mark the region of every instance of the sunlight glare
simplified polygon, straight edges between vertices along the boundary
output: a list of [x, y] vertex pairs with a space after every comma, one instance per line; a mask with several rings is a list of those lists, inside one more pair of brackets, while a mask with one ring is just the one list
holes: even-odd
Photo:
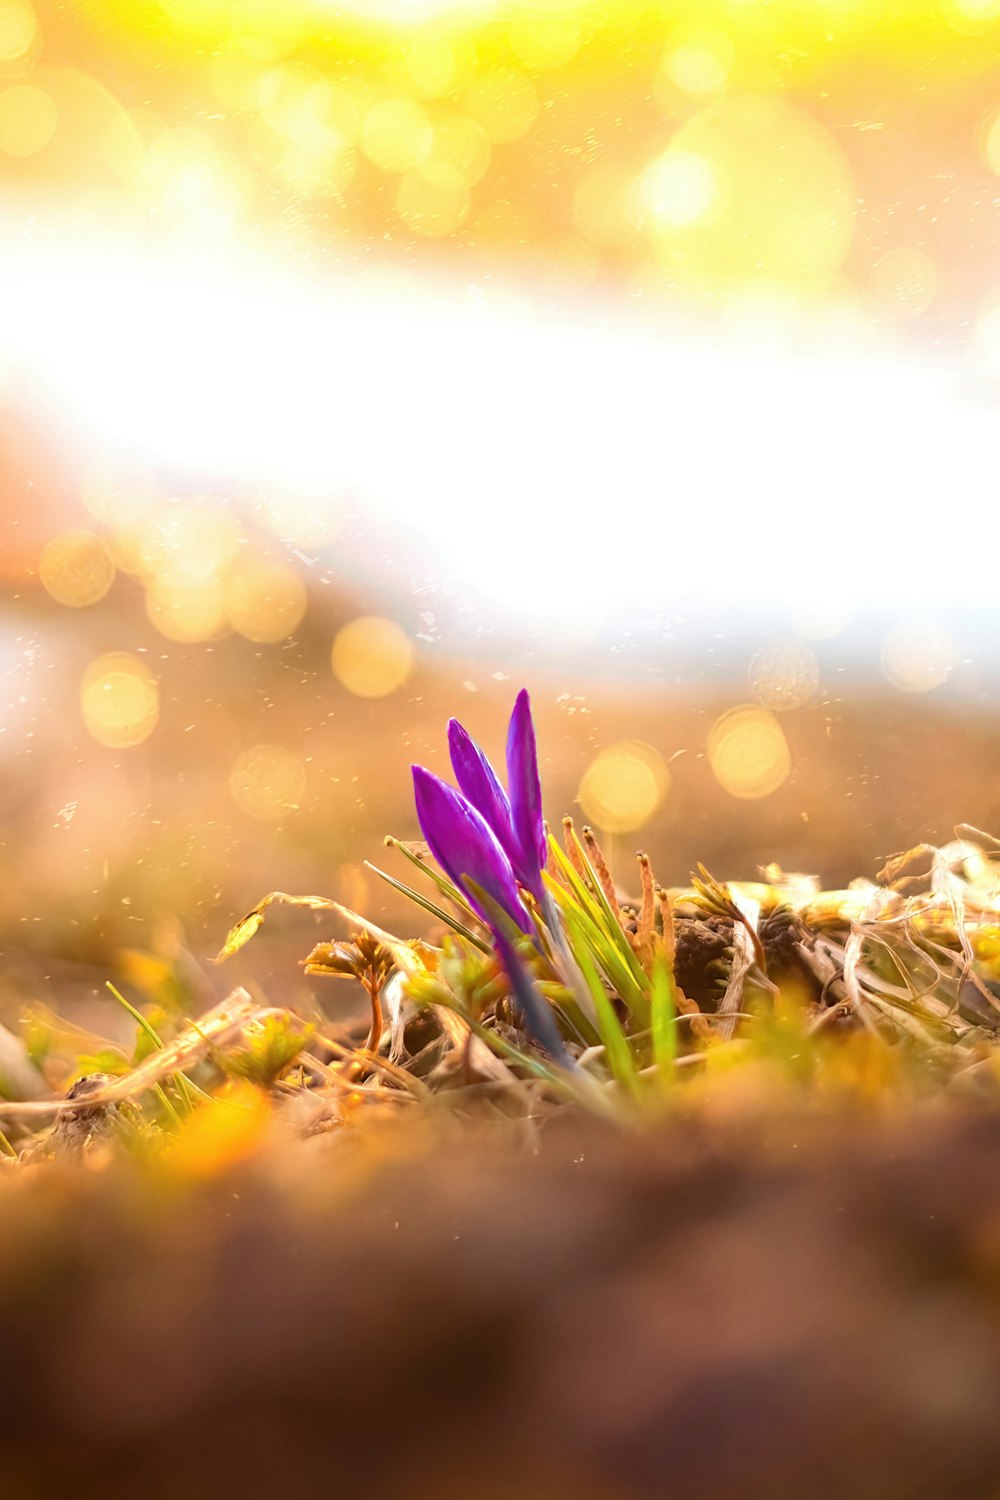
[[[967, 598], [967, 537], [992, 526], [992, 478], [1000, 418], [991, 404], [970, 399], [950, 367], [880, 350], [813, 349], [765, 354], [717, 335], [696, 340], [587, 310], [536, 313], [530, 300], [496, 288], [446, 289], [427, 282], [351, 277], [291, 285], [264, 265], [226, 256], [154, 261], [67, 236], [20, 251], [12, 238], [0, 250], [5, 319], [9, 352], [33, 366], [41, 383], [99, 440], [185, 474], [194, 491], [224, 482], [252, 514], [266, 488], [330, 507], [330, 537], [341, 525], [343, 496], [355, 495], [374, 523], [389, 525], [424, 558], [438, 590], [460, 589], [502, 620], [567, 629], [600, 614], [610, 620], [642, 608], [677, 610], [724, 596], [732, 604], [806, 612], [825, 596], [845, 615], [864, 597], [906, 608], [922, 588], [946, 605]], [[907, 495], [911, 514], [936, 513], [942, 495], [963, 493], [963, 527], [900, 527], [893, 495]]]

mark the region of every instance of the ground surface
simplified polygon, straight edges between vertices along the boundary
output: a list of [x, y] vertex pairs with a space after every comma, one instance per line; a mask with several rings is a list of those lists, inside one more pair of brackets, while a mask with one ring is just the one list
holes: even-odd
[[151, 1173], [131, 1161], [9, 1170], [0, 1181], [0, 1452], [6, 1500], [65, 1496], [433, 1496], [437, 1500], [625, 1500], [634, 1496], [919, 1500], [1000, 1496], [1000, 1172], [1000, 1118], [995, 1111], [923, 1109], [898, 1120], [739, 1100], [735, 1092], [642, 1134], [592, 1122], [564, 1109], [536, 1135], [522, 1127], [387, 1124], [325, 1137], [289, 1153], [278, 1145], [212, 1178]]

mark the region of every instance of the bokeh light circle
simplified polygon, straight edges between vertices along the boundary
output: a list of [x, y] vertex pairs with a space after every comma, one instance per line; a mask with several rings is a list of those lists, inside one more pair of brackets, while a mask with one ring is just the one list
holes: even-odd
[[750, 666], [749, 681], [753, 695], [763, 706], [776, 710], [787, 710], [805, 705], [815, 696], [820, 680], [819, 664], [815, 652], [803, 642], [786, 641], [776, 643], [764, 649], [755, 656]]
[[31, 48], [38, 34], [38, 24], [34, 10], [27, 0], [0, 0], [0, 62], [8, 63], [23, 57]]
[[115, 578], [116, 568], [109, 548], [99, 536], [84, 530], [75, 530], [52, 538], [44, 548], [39, 565], [40, 578], [48, 593], [60, 604], [77, 608], [92, 605], [106, 596]]
[[695, 31], [670, 40], [662, 60], [657, 93], [666, 107], [674, 103], [668, 91], [677, 90], [692, 96], [709, 96], [719, 93], [726, 85], [733, 63], [733, 48], [731, 40], [725, 32]]
[[85, 670], [81, 685], [81, 707], [86, 728], [101, 745], [115, 749], [130, 748], [141, 744], [153, 731], [159, 719], [159, 686], [151, 670], [140, 658], [129, 653], [118, 652], [104, 655], [91, 662]]
[[600, 751], [584, 772], [579, 788], [578, 799], [587, 819], [606, 833], [636, 832], [649, 822], [661, 806], [669, 790], [670, 776], [664, 759], [655, 748], [641, 741], [624, 741]]
[[791, 754], [783, 729], [773, 713], [764, 708], [751, 705], [740, 705], [726, 712], [715, 722], [708, 736], [707, 753], [711, 768], [721, 787], [733, 797], [750, 800], [768, 796], [785, 782], [791, 770]]
[[225, 593], [219, 580], [213, 576], [191, 579], [177, 578], [167, 574], [151, 580], [146, 590], [146, 608], [149, 619], [165, 638], [180, 643], [192, 643], [209, 640], [221, 633], [227, 625]]
[[724, 288], [771, 279], [805, 289], [826, 284], [841, 267], [852, 240], [856, 191], [847, 158], [829, 131], [808, 113], [780, 98], [767, 95], [742, 95], [710, 105], [697, 113], [678, 130], [661, 156], [648, 166], [641, 179], [646, 228], [656, 247], [672, 265], [697, 284]]
[[899, 620], [887, 633], [882, 647], [882, 668], [887, 679], [896, 687], [906, 692], [919, 693], [929, 691], [945, 682], [958, 660], [958, 648], [953, 634], [934, 620], [922, 617]]
[[41, 151], [55, 136], [59, 122], [59, 113], [55, 101], [48, 92], [31, 84], [16, 84], [0, 92], [0, 150], [13, 157], [30, 157]]
[[534, 87], [528, 77], [519, 71], [503, 68], [481, 73], [465, 94], [463, 102], [467, 113], [483, 127], [492, 142], [499, 144], [507, 144], [520, 139], [531, 127], [539, 113], [539, 103]]
[[365, 117], [360, 140], [362, 150], [374, 166], [387, 173], [404, 173], [410, 170], [429, 153], [433, 144], [433, 130], [426, 112], [414, 101], [403, 99], [386, 99], [374, 104]]
[[308, 601], [304, 586], [297, 574], [285, 566], [262, 559], [248, 558], [233, 566], [226, 580], [225, 589], [225, 609], [229, 622], [237, 632], [253, 642], [274, 643], [284, 639], [294, 632], [304, 617]]
[[484, 176], [490, 165], [492, 150], [489, 138], [482, 126], [465, 115], [455, 113], [435, 120], [433, 148], [428, 163], [442, 164], [458, 172], [465, 186], [470, 188]]
[[409, 638], [403, 629], [392, 620], [376, 616], [364, 616], [351, 621], [338, 632], [333, 642], [331, 662], [334, 675], [348, 691], [359, 697], [376, 698], [387, 696], [402, 686], [409, 676], [413, 665], [413, 649]]

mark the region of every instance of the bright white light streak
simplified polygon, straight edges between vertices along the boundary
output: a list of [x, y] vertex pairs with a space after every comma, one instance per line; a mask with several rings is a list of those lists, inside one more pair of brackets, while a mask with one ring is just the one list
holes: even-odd
[[575, 318], [505, 293], [389, 280], [290, 282], [280, 268], [140, 259], [75, 245], [49, 254], [1, 252], [3, 334], [102, 438], [190, 473], [192, 485], [210, 480], [359, 496], [431, 556], [443, 587], [469, 592], [502, 623], [541, 624], [556, 617], [586, 629], [599, 585], [609, 618], [706, 603], [796, 608], [823, 598], [863, 605], [949, 607], [977, 594], [975, 558], [996, 527], [998, 416], [985, 402], [964, 396], [954, 370], [877, 350], [768, 355], [710, 340], [680, 342], [637, 327], [633, 310], [617, 317], [582, 306]]

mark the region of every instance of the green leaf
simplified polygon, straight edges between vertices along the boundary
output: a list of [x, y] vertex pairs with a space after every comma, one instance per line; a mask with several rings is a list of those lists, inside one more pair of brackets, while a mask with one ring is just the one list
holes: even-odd
[[[574, 833], [570, 833], [575, 847], [591, 879], [594, 891], [589, 891], [570, 859], [550, 835], [549, 847], [560, 869], [569, 882], [578, 901], [633, 975], [635, 984], [644, 996], [648, 991], [648, 979], [633, 951], [617, 917], [606, 897], [585, 851]], [[644, 1012], [647, 1006], [643, 1000], [640, 1009]]]
[[485, 953], [492, 952], [490, 946], [456, 918], [417, 891], [365, 860], [366, 866], [389, 885], [402, 894]]
[[[589, 912], [574, 901], [572, 895], [545, 875], [545, 879], [566, 921], [577, 926], [586, 937], [594, 956], [605, 976], [633, 1015], [644, 1024], [648, 1023], [649, 1007], [648, 997], [629, 966], [624, 963], [619, 949]], [[579, 962], [579, 953], [574, 945], [574, 956]]]
[[386, 845], [396, 849], [436, 885], [441, 894], [455, 903], [471, 918], [475, 920], [475, 913], [462, 892], [448, 879], [413, 852], [405, 843], [390, 837], [385, 840]]
[[316, 1029], [313, 1024], [300, 1025], [288, 1014], [270, 1015], [247, 1029], [248, 1047], [226, 1054], [222, 1059], [222, 1065], [227, 1073], [244, 1078], [261, 1087], [270, 1087], [291, 1065], [308, 1044]]
[[569, 917], [570, 928], [574, 930], [574, 954], [592, 996], [608, 1063], [613, 1076], [633, 1093], [639, 1093], [637, 1070], [626, 1035], [597, 971], [585, 934], [580, 930], [581, 918], [574, 914]]
[[128, 1059], [120, 1049], [109, 1046], [90, 1053], [80, 1054], [76, 1059], [71, 1082], [93, 1073], [103, 1073], [113, 1076], [124, 1076], [132, 1069]]
[[[152, 1046], [149, 1055], [163, 1049], [163, 1042], [156, 1031], [146, 1017], [124, 997], [110, 981], [106, 981], [106, 987], [138, 1024]], [[177, 1072], [171, 1077], [180, 1095], [189, 1109], [194, 1108], [194, 1094], [203, 1094], [186, 1076], [183, 1072]]]

